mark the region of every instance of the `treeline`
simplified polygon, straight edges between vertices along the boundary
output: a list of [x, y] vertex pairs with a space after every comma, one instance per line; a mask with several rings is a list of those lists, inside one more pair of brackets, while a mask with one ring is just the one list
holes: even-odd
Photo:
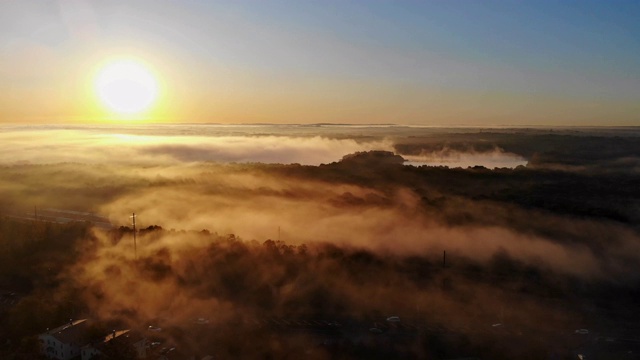
[[[508, 321], [514, 325], [546, 336], [579, 323], [580, 314], [571, 310], [577, 298], [576, 291], [584, 282], [521, 263], [505, 254], [497, 254], [488, 264], [451, 255], [444, 265], [440, 253], [408, 256], [389, 255], [354, 247], [323, 243], [293, 245], [277, 240], [245, 241], [234, 235], [220, 235], [206, 231], [172, 231], [154, 226], [140, 230], [138, 259], [105, 261], [104, 271], [109, 272], [109, 289], [100, 281], [85, 282], [85, 301], [101, 308], [92, 311], [139, 324], [147, 324], [163, 320], [172, 330], [164, 341], [176, 341], [193, 352], [222, 354], [223, 358], [301, 357], [310, 346], [326, 357], [357, 358], [366, 354], [376, 359], [402, 355], [406, 358], [437, 357], [457, 354], [452, 349], [463, 349], [467, 353], [481, 353], [496, 358], [511, 358], [527, 353], [539, 356], [547, 351], [544, 344], [493, 344], [487, 348], [491, 335], [482, 331], [496, 321]], [[399, 342], [385, 336], [368, 341], [355, 341], [353, 334], [340, 330], [331, 336], [340, 340], [329, 347], [317, 349], [319, 342], [314, 334], [278, 335], [271, 327], [256, 327], [253, 321], [271, 318], [337, 320], [359, 324], [367, 338], [372, 337], [367, 330], [390, 316], [399, 316], [409, 323], [437, 325], [453, 329], [465, 326], [475, 331], [447, 330], [456, 333], [456, 340], [427, 333], [413, 332]], [[121, 302], [121, 307], [113, 306], [112, 298], [122, 300], [122, 287], [127, 287], [128, 278], [135, 278], [138, 289], [150, 285], [163, 289], [160, 296], [151, 299], [132, 292], [129, 302]], [[130, 251], [131, 229], [122, 227], [109, 234], [115, 247], [124, 244]], [[200, 317], [212, 319], [211, 330], [196, 337], [190, 335], [193, 319]], [[191, 298], [189, 309], [176, 308], [174, 298]], [[254, 347], [246, 348], [238, 341], [250, 337]], [[519, 302], [528, 308], [526, 314], [511, 306]]]
[[[397, 316], [409, 323], [443, 326], [450, 335], [442, 337], [424, 330], [406, 334], [402, 341], [389, 339], [393, 332], [370, 341], [355, 341], [350, 331], [338, 330], [332, 337], [340, 340], [320, 351], [328, 357], [357, 358], [366, 354], [372, 358], [383, 358], [401, 354], [406, 358], [444, 358], [468, 354], [497, 359], [547, 357], [550, 344], [569, 340], [559, 337], [558, 333], [570, 334], [590, 316], [589, 322], [596, 322], [599, 316], [628, 322], [633, 316], [623, 310], [619, 313], [585, 311], [585, 298], [598, 309], [629, 308], [639, 296], [633, 284], [617, 284], [574, 277], [522, 262], [503, 252], [497, 253], [486, 263], [449, 252], [445, 262], [441, 253], [414, 254], [409, 256], [391, 255], [355, 247], [328, 243], [292, 244], [277, 240], [245, 241], [234, 235], [220, 235], [206, 231], [167, 231], [157, 226], [141, 229], [139, 241], [144, 250], [133, 267], [116, 261], [121, 270], [130, 269], [141, 284], [155, 284], [168, 290], [166, 298], [150, 300], [132, 296], [139, 304], [122, 309], [105, 306], [102, 312], [146, 323], [158, 320], [148, 318], [148, 308], [157, 309], [151, 314], [179, 317], [165, 320], [177, 327], [170, 338], [193, 351], [210, 351], [231, 358], [244, 357], [248, 358], [302, 356], [298, 351], [319, 345], [315, 335], [275, 336], [271, 327], [256, 327], [253, 321], [267, 318], [340, 320], [343, 324], [358, 323], [365, 331], [391, 316]], [[499, 342], [486, 329], [496, 322], [506, 322], [515, 332], [536, 333], [536, 341], [520, 338], [505, 343]], [[195, 339], [189, 337], [189, 325], [198, 317], [211, 318], [213, 330]], [[89, 294], [101, 288], [100, 298], [88, 302], [104, 304], [111, 297], [122, 297], [117, 287], [109, 294], [100, 282], [85, 285]], [[123, 227], [111, 233], [113, 243], [130, 242], [131, 230]], [[191, 311], [176, 309], [171, 296], [194, 298]], [[250, 337], [257, 347], [245, 349], [236, 339]], [[126, 281], [114, 272], [110, 282]]]
[[79, 295], [60, 290], [63, 280], [61, 275], [79, 261], [83, 251], [92, 240], [91, 224], [84, 222], [73, 222], [65, 224], [19, 220], [0, 216], [0, 292], [4, 300], [0, 307], [0, 357], [7, 359], [34, 359], [40, 346], [36, 343], [35, 335], [42, 332], [47, 328], [62, 324], [84, 311]]
[[71, 222], [64, 224], [13, 219], [8, 217], [0, 216], [0, 288], [10, 289], [17, 292], [29, 293], [36, 288], [55, 288], [57, 284], [56, 276], [64, 269], [77, 261], [83, 247], [78, 243], [82, 240], [87, 241], [91, 238], [91, 223], [85, 222]]
[[[390, 152], [377, 151], [352, 155], [339, 162], [317, 166], [275, 166], [263, 165], [263, 170], [299, 179], [313, 179], [331, 183], [347, 183], [380, 190], [390, 194], [395, 190], [402, 187], [408, 188], [422, 196], [425, 208], [438, 208], [453, 197], [458, 197], [471, 202], [497, 202], [501, 207], [513, 205], [526, 209], [539, 210], [554, 214], [573, 216], [580, 218], [614, 221], [634, 226], [640, 222], [640, 215], [635, 209], [640, 199], [640, 192], [635, 184], [640, 182], [640, 174], [632, 167], [619, 172], [600, 172], [588, 171], [576, 172], [534, 167], [535, 166], [490, 170], [480, 166], [468, 169], [424, 166], [419, 167], [405, 166], [397, 160], [398, 156]], [[478, 224], [486, 219], [477, 219]], [[473, 216], [468, 220], [473, 223]]]
[[[391, 255], [350, 246], [321, 242], [310, 244], [293, 244], [275, 240], [244, 240], [234, 235], [221, 235], [207, 230], [197, 231], [167, 230], [155, 225], [138, 230], [138, 259], [132, 255], [132, 228], [121, 227], [105, 233], [92, 233], [87, 223], [29, 225], [3, 218], [1, 228], [5, 244], [10, 238], [15, 273], [20, 273], [31, 285], [22, 301], [2, 315], [3, 338], [13, 342], [3, 350], [6, 356], [32, 356], [36, 347], [34, 335], [73, 318], [89, 317], [144, 330], [146, 325], [164, 321], [168, 327], [159, 337], [193, 354], [215, 353], [224, 358], [249, 358], [309, 356], [318, 358], [384, 358], [401, 355], [405, 358], [444, 358], [468, 353], [496, 358], [539, 358], [547, 355], [549, 343], [558, 341], [558, 331], [571, 331], [585, 322], [584, 299], [602, 309], [623, 308], [639, 298], [632, 284], [620, 284], [576, 278], [522, 262], [505, 253], [498, 253], [485, 264], [449, 251], [445, 262], [441, 253]], [[337, 328], [319, 337], [314, 333], [296, 333], [255, 325], [255, 321], [268, 318], [338, 320], [364, 331], [365, 339], [355, 336], [352, 329]], [[404, 322], [420, 326], [437, 325], [446, 329], [447, 337], [423, 329], [394, 336], [393, 328], [377, 337], [367, 331], [390, 316], [399, 316]], [[497, 342], [487, 328], [497, 322], [508, 323], [514, 330], [536, 333], [536, 341]], [[202, 317], [212, 320], [205, 330], [193, 333], [193, 319]], [[630, 313], [605, 313], [607, 318], [618, 316], [630, 321]], [[330, 345], [321, 345], [326, 335], [332, 339]], [[601, 315], [590, 310], [590, 321]], [[247, 338], [252, 338], [252, 347], [243, 346]], [[2, 276], [14, 275], [8, 266]], [[44, 267], [34, 262], [50, 259]], [[315, 351], [313, 356], [306, 352], [311, 347]]]
[[556, 131], [542, 129], [538, 131], [504, 131], [500, 132], [487, 130], [459, 133], [440, 133], [429, 135], [408, 136], [396, 139], [394, 146], [395, 150], [401, 155], [417, 155], [424, 153], [451, 151], [463, 153], [488, 153], [500, 148], [507, 152], [519, 155], [529, 160], [530, 167], [547, 167], [556, 165], [581, 166], [593, 169], [627, 171], [629, 163], [637, 167], [638, 163], [637, 156], [640, 152], [640, 145], [637, 134], [619, 130], [607, 135], [605, 130], [600, 133], [596, 131]]

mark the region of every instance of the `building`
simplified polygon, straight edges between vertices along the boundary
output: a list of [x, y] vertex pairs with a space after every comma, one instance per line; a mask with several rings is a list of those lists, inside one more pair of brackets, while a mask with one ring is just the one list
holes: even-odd
[[69, 323], [51, 330], [48, 330], [44, 333], [37, 336], [41, 347], [41, 353], [46, 357], [50, 359], [69, 360], [80, 355], [80, 350], [82, 346], [86, 344], [87, 329], [88, 325], [87, 319], [71, 321]]
[[119, 355], [127, 355], [126, 357], [143, 359], [147, 357], [147, 341], [145, 337], [136, 332], [132, 332], [129, 330], [121, 330], [115, 331], [95, 341], [89, 341], [89, 328], [87, 319], [72, 321], [64, 325], [46, 332], [38, 336], [42, 354], [47, 358], [52, 359], [65, 360], [78, 359], [87, 360], [92, 358], [99, 354], [107, 358], [121, 359], [125, 357]]
[[97, 355], [107, 358], [119, 359], [125, 357], [135, 357], [139, 359], [146, 359], [147, 340], [142, 336], [129, 330], [115, 330], [103, 338], [92, 342], [86, 345], [81, 348], [81, 360], [89, 360], [93, 358]]

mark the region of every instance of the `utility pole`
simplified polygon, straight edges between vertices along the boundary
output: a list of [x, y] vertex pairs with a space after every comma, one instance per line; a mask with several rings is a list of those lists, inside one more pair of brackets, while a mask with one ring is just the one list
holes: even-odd
[[135, 212], [134, 212], [131, 217], [132, 219], [133, 231], [134, 249], [134, 257], [136, 261], [137, 259], [137, 252], [136, 233], [136, 216]]

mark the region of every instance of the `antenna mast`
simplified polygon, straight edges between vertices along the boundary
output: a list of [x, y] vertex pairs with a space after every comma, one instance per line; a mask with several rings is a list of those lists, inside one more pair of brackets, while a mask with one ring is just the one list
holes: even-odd
[[134, 255], [136, 261], [137, 259], [137, 251], [136, 232], [136, 216], [135, 212], [134, 212], [131, 217], [132, 219], [133, 231], [134, 249]]

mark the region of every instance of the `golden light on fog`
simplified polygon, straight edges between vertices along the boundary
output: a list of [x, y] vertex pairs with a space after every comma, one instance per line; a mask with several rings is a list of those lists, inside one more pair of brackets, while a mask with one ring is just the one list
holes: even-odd
[[95, 85], [98, 96], [102, 103], [111, 111], [121, 114], [137, 114], [149, 109], [157, 98], [158, 94], [158, 82], [152, 73], [143, 63], [133, 60], [126, 60], [115, 61], [107, 64], [99, 71]]

